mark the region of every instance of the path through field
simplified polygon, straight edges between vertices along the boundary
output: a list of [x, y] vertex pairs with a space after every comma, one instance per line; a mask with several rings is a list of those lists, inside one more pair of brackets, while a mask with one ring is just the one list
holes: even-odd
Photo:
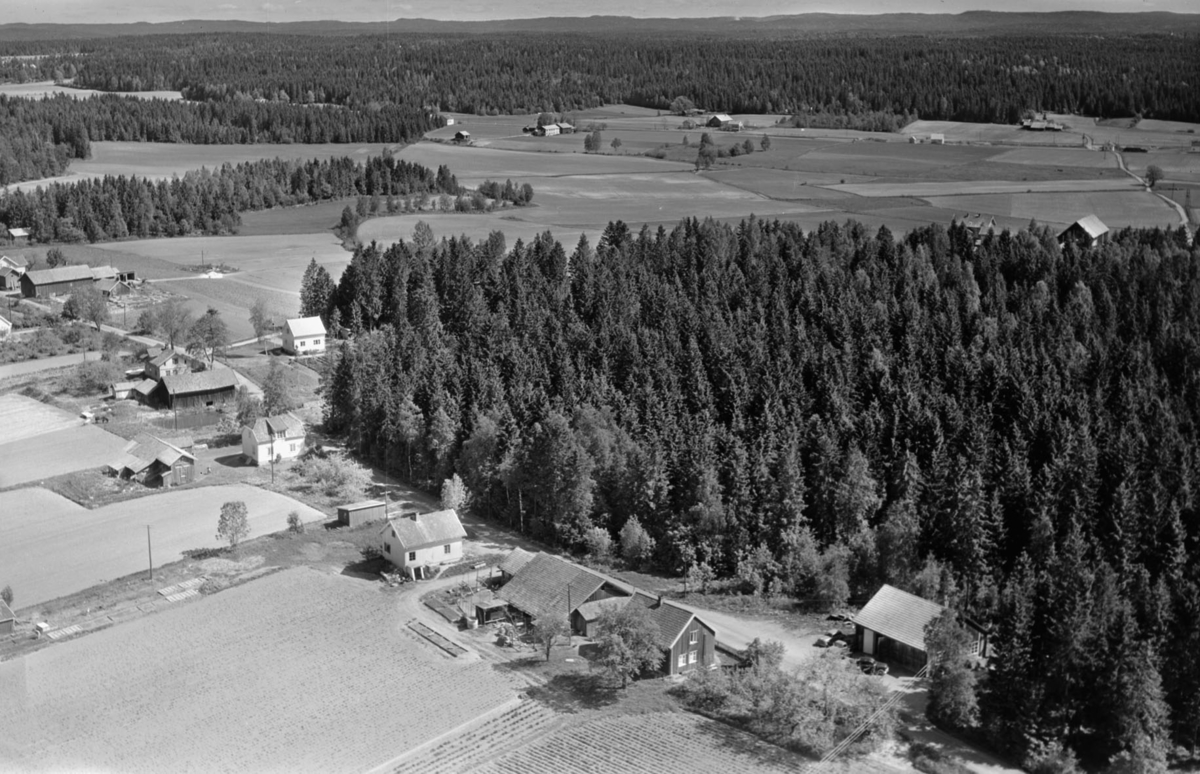
[[89, 511], [56, 494], [37, 488], [0, 492], [0, 566], [4, 572], [4, 583], [13, 586], [19, 607], [24, 608], [86, 589], [99, 583], [148, 569], [146, 527], [150, 526], [155, 565], [177, 561], [185, 550], [224, 545], [215, 537], [221, 504], [239, 499], [247, 504], [252, 537], [285, 529], [288, 512], [296, 509], [305, 521], [324, 520], [323, 514], [290, 498], [254, 487], [238, 485], [194, 488], [180, 491], [159, 493]]
[[80, 364], [83, 360], [92, 361], [101, 359], [103, 353], [97, 352], [89, 352], [85, 354], [77, 354], [65, 355], [0, 365], [0, 379], [32, 373], [57, 368]]

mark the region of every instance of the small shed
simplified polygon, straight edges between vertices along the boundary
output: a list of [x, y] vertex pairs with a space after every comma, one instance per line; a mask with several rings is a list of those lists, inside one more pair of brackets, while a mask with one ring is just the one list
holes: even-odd
[[932, 133], [929, 138], [931, 144], [940, 145], [945, 145], [945, 135], [942, 133]]
[[705, 125], [710, 128], [719, 128], [734, 121], [730, 115], [721, 113], [723, 114], [714, 114], [706, 121]]
[[124, 400], [133, 397], [133, 392], [138, 383], [125, 380], [121, 382], [116, 382], [111, 385], [111, 395], [114, 400]]
[[[869, 656], [900, 663], [915, 670], [924, 666], [928, 658], [925, 648], [925, 627], [944, 612], [946, 607], [885, 584], [853, 619], [856, 629], [854, 648]], [[960, 619], [974, 640], [970, 650], [975, 653], [987, 653], [987, 631], [965, 617]]]
[[369, 500], [337, 507], [337, 515], [339, 523], [353, 528], [371, 522], [385, 520], [387, 504], [383, 501], [377, 500]]
[[509, 618], [507, 611], [508, 604], [503, 600], [495, 597], [491, 592], [485, 590], [476, 593], [469, 599], [474, 608], [476, 618], [480, 626], [505, 620]]
[[458, 142], [466, 142], [470, 140], [470, 132], [462, 130], [460, 130], [455, 133], [454, 139]]
[[13, 633], [15, 629], [15, 615], [6, 602], [0, 599], [0, 635]]
[[10, 242], [15, 242], [29, 239], [29, 233], [28, 229], [22, 228], [8, 228], [5, 235]]
[[1081, 218], [1059, 234], [1060, 245], [1064, 245], [1068, 242], [1073, 242], [1080, 246], [1089, 247], [1094, 246], [1102, 240], [1110, 229], [1094, 214]]

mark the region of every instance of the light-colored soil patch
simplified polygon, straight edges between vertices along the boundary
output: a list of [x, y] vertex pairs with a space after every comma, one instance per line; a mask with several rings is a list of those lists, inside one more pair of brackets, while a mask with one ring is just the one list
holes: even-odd
[[252, 771], [327, 772], [368, 770], [513, 698], [511, 683], [482, 661], [462, 662], [443, 656], [406, 634], [394, 611], [395, 595], [381, 593], [376, 585], [303, 568], [276, 574], [175, 608], [0, 664], [0, 726], [5, 727], [5, 743], [0, 745], [0, 769], [27, 771]]
[[[0, 493], [0, 567], [5, 568], [5, 583], [13, 585], [20, 607], [35, 605], [117, 578], [148, 569], [146, 528], [150, 526], [153, 555], [156, 565], [179, 560], [185, 550], [220, 547], [225, 544], [215, 537], [221, 504], [241, 500], [247, 505], [252, 537], [287, 529], [287, 514], [295, 509], [304, 521], [324, 521], [322, 513], [286, 496], [245, 485], [203, 487], [164, 492], [83, 512], [64, 498], [62, 508], [31, 507], [27, 489]], [[76, 517], [65, 523], [63, 515]]]
[[0, 459], [5, 461], [0, 468], [0, 487], [9, 487], [84, 469], [99, 467], [116, 458], [127, 442], [122, 438], [107, 432], [93, 425], [83, 425], [48, 432], [13, 443], [0, 445]]
[[478, 774], [537, 774], [564, 771], [601, 771], [613, 774], [639, 774], [650, 771], [668, 774], [679, 772], [722, 774], [753, 771], [768, 774], [799, 771], [809, 761], [725, 724], [688, 713], [656, 712], [645, 714], [608, 716], [571, 724], [477, 770]]
[[837, 206], [836, 200], [848, 198], [846, 193], [825, 188], [821, 184], [838, 183], [839, 179], [828, 175], [819, 176], [819, 180], [814, 180], [814, 175], [805, 172], [757, 168], [723, 168], [704, 173], [704, 176], [720, 183], [760, 194], [773, 199], [808, 201], [821, 206]]
[[1038, 147], [1036, 148], [1018, 148], [1006, 151], [991, 158], [992, 162], [1038, 166], [1109, 168], [1118, 166], [1114, 153], [1083, 148], [1051, 147]]
[[[81, 425], [81, 419], [53, 406], [19, 394], [0, 395], [0, 444], [8, 444], [38, 435]], [[82, 360], [81, 356], [69, 356], [76, 364]], [[6, 460], [6, 468], [9, 459], [0, 457]]]
[[1110, 228], [1129, 226], [1141, 227], [1178, 226], [1178, 217], [1174, 210], [1157, 197], [1144, 191], [1124, 192], [1091, 192], [1012, 194], [995, 194], [931, 197], [926, 198], [934, 206], [964, 212], [978, 212], [1013, 218], [1026, 225], [1033, 218], [1042, 223], [1068, 224], [1089, 214], [1095, 214]]
[[1133, 179], [1123, 175], [1119, 178], [1080, 180], [1021, 181], [996, 181], [922, 182], [862, 184], [852, 184], [828, 186], [835, 190], [862, 196], [884, 196], [891, 197], [908, 196], [924, 198], [957, 194], [1011, 194], [1031, 192], [1066, 192], [1127, 191], [1140, 188]]
[[41, 81], [20, 84], [12, 83], [0, 84], [0, 93], [8, 96], [38, 99], [51, 95], [60, 94], [66, 94], [80, 99], [107, 94], [114, 94], [122, 96], [133, 96], [142, 99], [161, 99], [171, 101], [178, 101], [182, 99], [181, 93], [177, 91], [106, 92], [89, 89], [67, 87], [56, 84], [52, 81]]

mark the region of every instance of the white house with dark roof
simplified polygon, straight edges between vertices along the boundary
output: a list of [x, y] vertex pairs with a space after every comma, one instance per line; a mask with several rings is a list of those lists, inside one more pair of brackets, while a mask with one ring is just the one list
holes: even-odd
[[391, 518], [381, 532], [383, 556], [410, 578], [421, 579], [428, 577], [432, 568], [461, 560], [463, 555], [463, 543], [466, 533], [456, 512], [452, 509], [424, 514], [413, 514]]
[[320, 317], [315, 316], [287, 320], [283, 334], [283, 352], [294, 355], [310, 355], [323, 353], [326, 349], [327, 331]]
[[299, 456], [304, 450], [306, 431], [303, 421], [290, 412], [282, 415], [258, 418], [253, 424], [242, 426], [242, 445], [243, 455], [257, 466], [269, 464], [272, 459], [290, 459]]

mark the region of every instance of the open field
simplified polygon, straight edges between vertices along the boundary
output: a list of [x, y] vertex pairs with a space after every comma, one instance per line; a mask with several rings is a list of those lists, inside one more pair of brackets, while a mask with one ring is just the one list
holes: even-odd
[[[83, 420], [55, 407], [19, 394], [0, 395], [0, 444], [8, 444], [39, 435], [82, 425]], [[74, 363], [80, 362], [80, 356], [70, 356]]]
[[5, 461], [0, 470], [0, 487], [9, 487], [71, 472], [100, 466], [119, 455], [126, 442], [123, 438], [107, 432], [94, 425], [82, 425], [40, 434], [17, 442], [0, 445], [0, 459]]
[[965, 212], [977, 212], [1018, 219], [1025, 225], [1033, 218], [1042, 223], [1068, 224], [1088, 214], [1095, 214], [1110, 228], [1151, 225], [1175, 227], [1180, 223], [1177, 213], [1153, 194], [1143, 191], [1123, 192], [1074, 192], [1068, 193], [990, 194], [926, 197], [935, 206]]
[[0, 94], [12, 97], [19, 97], [39, 99], [46, 96], [56, 94], [67, 94], [81, 99], [97, 95], [114, 94], [121, 96], [133, 96], [143, 99], [161, 99], [175, 101], [183, 99], [181, 93], [177, 91], [106, 92], [89, 89], [68, 87], [56, 84], [52, 81], [40, 81], [20, 84], [14, 83], [6, 83], [0, 84]]
[[720, 722], [683, 712], [656, 712], [645, 714], [611, 715], [570, 724], [478, 769], [476, 774], [546, 774], [563, 771], [592, 771], [616, 774], [638, 774], [649, 771], [667, 774], [690, 772], [717, 774], [752, 771], [770, 774], [799, 771], [809, 761]]
[[28, 771], [224, 771], [357, 772], [381, 765], [397, 755], [514, 698], [510, 680], [477, 659], [451, 659], [407, 634], [395, 611], [396, 597], [355, 579], [296, 568], [0, 664], [0, 726], [5, 727], [5, 742], [0, 745], [0, 769]]
[[[287, 513], [296, 509], [305, 521], [324, 520], [322, 513], [288, 497], [249, 485], [190, 487], [122, 502], [88, 511], [70, 501], [36, 488], [0, 492], [0, 565], [5, 571], [5, 581], [17, 591], [20, 607], [31, 606], [94, 586], [99, 583], [147, 569], [146, 528], [151, 527], [154, 562], [158, 564], [179, 560], [185, 550], [223, 545], [215, 536], [221, 504], [234, 500], [244, 501], [248, 508], [252, 537], [286, 529]], [[90, 467], [102, 465], [108, 458], [99, 458]], [[126, 442], [119, 438], [118, 453]]]
[[434, 169], [443, 164], [448, 165], [462, 185], [476, 185], [484, 179], [503, 180], [510, 178], [517, 182], [530, 182], [535, 190], [534, 202], [537, 201], [538, 182], [535, 178], [567, 175], [616, 174], [677, 170], [691, 168], [691, 165], [634, 156], [612, 156], [583, 154], [527, 153], [436, 143], [423, 142], [405, 147], [396, 157]]
[[1191, 153], [1178, 150], [1173, 151], [1153, 151], [1148, 153], [1124, 154], [1125, 164], [1136, 174], [1144, 176], [1146, 168], [1151, 165], [1157, 165], [1163, 170], [1166, 179], [1187, 182], [1200, 182], [1200, 153]]
[[991, 157], [990, 161], [1018, 165], [1054, 167], [1119, 168], [1115, 154], [1104, 151], [1094, 151], [1079, 147], [1027, 147], [1007, 150]]
[[339, 225], [342, 212], [346, 206], [355, 207], [357, 198], [349, 198], [296, 207], [279, 207], [268, 210], [241, 212], [241, 224], [237, 235], [242, 237], [311, 234], [326, 231], [330, 231]]
[[253, 275], [234, 274], [220, 279], [199, 278], [167, 281], [157, 286], [185, 296], [188, 300], [187, 306], [195, 318], [203, 315], [209, 307], [217, 309], [228, 327], [232, 341], [238, 341], [255, 336], [249, 321], [249, 310], [257, 298], [263, 300], [270, 316], [279, 321], [298, 314], [299, 307], [299, 296], [255, 284], [248, 284], [237, 279], [244, 277], [250, 282], [254, 282]]
[[1121, 191], [1142, 190], [1142, 185], [1123, 174], [1120, 178], [1083, 180], [1015, 181], [982, 180], [978, 181], [890, 183], [862, 184], [853, 183], [828, 187], [842, 192], [874, 197], [891, 197], [908, 196], [925, 198], [952, 194], [1023, 193]]
[[[69, 244], [57, 245], [69, 262], [76, 264], [86, 264], [95, 266], [110, 265], [123, 270], [134, 270], [139, 278], [154, 279], [168, 277], [186, 276], [187, 272], [181, 271], [175, 263], [139, 255], [124, 250], [124, 246], [130, 242], [116, 242], [100, 246]], [[0, 253], [11, 256], [21, 255], [31, 262], [36, 261], [43, 264], [37, 268], [46, 268], [44, 261], [49, 246], [37, 246], [7, 247], [0, 249]]]

